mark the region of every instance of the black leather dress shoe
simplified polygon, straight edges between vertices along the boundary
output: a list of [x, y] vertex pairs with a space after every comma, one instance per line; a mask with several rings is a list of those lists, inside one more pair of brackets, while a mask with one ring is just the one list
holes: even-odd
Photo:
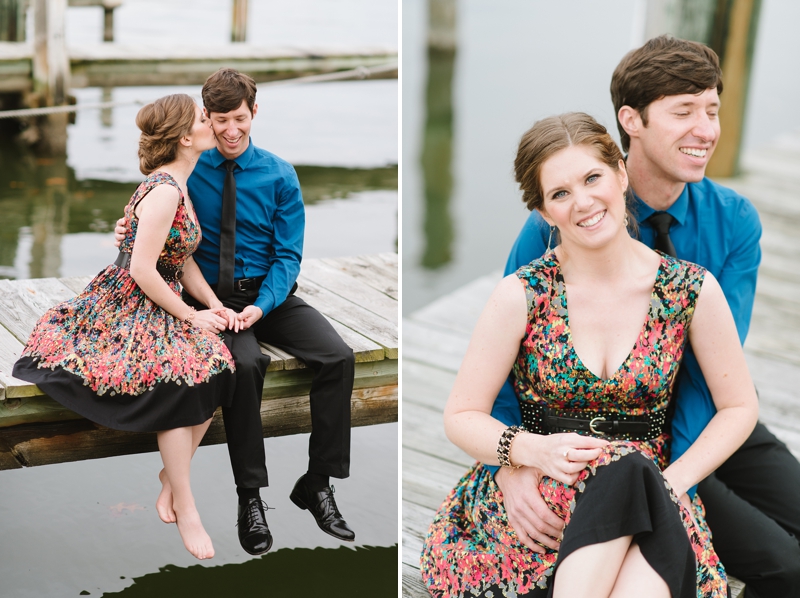
[[338, 510], [334, 497], [334, 490], [331, 485], [319, 492], [312, 491], [306, 486], [303, 476], [296, 483], [289, 499], [301, 509], [308, 509], [314, 517], [320, 529], [332, 536], [344, 541], [352, 542], [355, 538], [355, 534], [349, 527]]
[[240, 543], [243, 549], [251, 555], [260, 555], [269, 551], [273, 543], [273, 539], [265, 518], [264, 506], [261, 500], [256, 498], [249, 498], [245, 505], [239, 505], [237, 526]]

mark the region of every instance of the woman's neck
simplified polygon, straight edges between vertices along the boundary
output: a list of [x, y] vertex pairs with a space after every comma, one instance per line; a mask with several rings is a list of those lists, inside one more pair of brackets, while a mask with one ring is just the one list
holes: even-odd
[[173, 161], [158, 168], [157, 170], [169, 174], [179, 185], [186, 195], [186, 188], [188, 179], [195, 167], [199, 154], [194, 154], [182, 153]]
[[629, 280], [632, 274], [638, 270], [642, 263], [642, 257], [638, 242], [631, 238], [625, 230], [605, 246], [597, 248], [590, 248], [568, 243], [559, 245], [555, 251], [565, 282], [569, 284], [613, 284], [617, 281]]

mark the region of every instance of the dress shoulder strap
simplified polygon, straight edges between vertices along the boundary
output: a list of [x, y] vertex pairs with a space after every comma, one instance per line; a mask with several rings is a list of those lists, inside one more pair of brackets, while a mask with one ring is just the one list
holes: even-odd
[[184, 203], [185, 199], [180, 186], [170, 174], [164, 172], [156, 171], [147, 176], [139, 186], [129, 202], [131, 214], [144, 197], [156, 187], [163, 184], [169, 184], [175, 187], [179, 193], [179, 205]]
[[533, 318], [545, 305], [549, 304], [552, 297], [557, 290], [560, 279], [559, 269], [550, 252], [544, 256], [518, 269], [515, 274], [524, 285], [529, 319]]
[[703, 267], [693, 263], [669, 257], [664, 255], [662, 259], [662, 266], [656, 282], [656, 291], [661, 301], [661, 308], [670, 319], [688, 327], [691, 321], [707, 270]]

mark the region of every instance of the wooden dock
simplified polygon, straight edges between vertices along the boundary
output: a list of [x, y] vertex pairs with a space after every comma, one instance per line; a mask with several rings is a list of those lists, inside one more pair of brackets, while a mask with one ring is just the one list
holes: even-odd
[[[402, 557], [403, 597], [420, 598], [429, 596], [420, 579], [419, 560], [423, 539], [434, 514], [447, 494], [474, 461], [447, 440], [443, 431], [442, 412], [478, 316], [501, 275], [499, 271], [495, 274], [483, 277], [405, 318], [403, 322], [402, 509]], [[796, 232], [800, 226], [800, 196], [796, 193], [800, 178], [800, 138], [800, 134], [783, 139], [766, 150], [745, 158], [746, 175], [722, 182], [750, 198], [760, 213], [764, 231], [761, 244], [763, 255], [753, 316], [745, 350], [751, 372], [760, 394], [760, 419], [800, 457], [800, 410], [798, 390], [800, 383], [800, 242]], [[741, 592], [742, 584], [734, 579], [731, 584], [734, 598]]]
[[[326, 73], [363, 67], [373, 67], [397, 62], [397, 48], [371, 47], [266, 47], [247, 44], [238, 44], [218, 47], [206, 46], [154, 47], [114, 43], [69, 47], [67, 52], [70, 68], [70, 88], [157, 85], [201, 85], [209, 75], [223, 66], [235, 68], [252, 76], [259, 82], [312, 74]], [[15, 92], [28, 92], [32, 91], [34, 47], [30, 44], [22, 42], [0, 42], [0, 93]], [[397, 78], [397, 69], [380, 76], [384, 78]]]
[[[34, 385], [11, 377], [11, 369], [35, 323], [46, 309], [79, 293], [92, 277], [19, 280], [0, 280], [0, 470], [152, 451], [157, 450], [155, 434], [118, 432], [89, 422], [45, 395]], [[374, 255], [303, 261], [296, 294], [321, 312], [353, 350], [356, 358], [354, 390], [351, 401], [353, 427], [397, 421], [398, 405], [397, 381], [398, 377], [398, 257], [394, 252]], [[311, 373], [301, 361], [274, 347], [262, 344], [262, 351], [272, 358], [265, 381], [261, 414], [264, 437], [310, 432], [309, 393]], [[202, 444], [214, 444], [226, 442], [219, 409]]]

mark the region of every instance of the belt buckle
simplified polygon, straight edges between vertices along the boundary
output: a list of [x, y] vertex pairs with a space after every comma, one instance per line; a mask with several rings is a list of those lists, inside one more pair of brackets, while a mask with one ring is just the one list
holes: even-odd
[[606, 421], [606, 417], [595, 417], [590, 421], [589, 426], [591, 432], [598, 435], [603, 436], [605, 436], [605, 433], [594, 428], [595, 423], [598, 422]]

